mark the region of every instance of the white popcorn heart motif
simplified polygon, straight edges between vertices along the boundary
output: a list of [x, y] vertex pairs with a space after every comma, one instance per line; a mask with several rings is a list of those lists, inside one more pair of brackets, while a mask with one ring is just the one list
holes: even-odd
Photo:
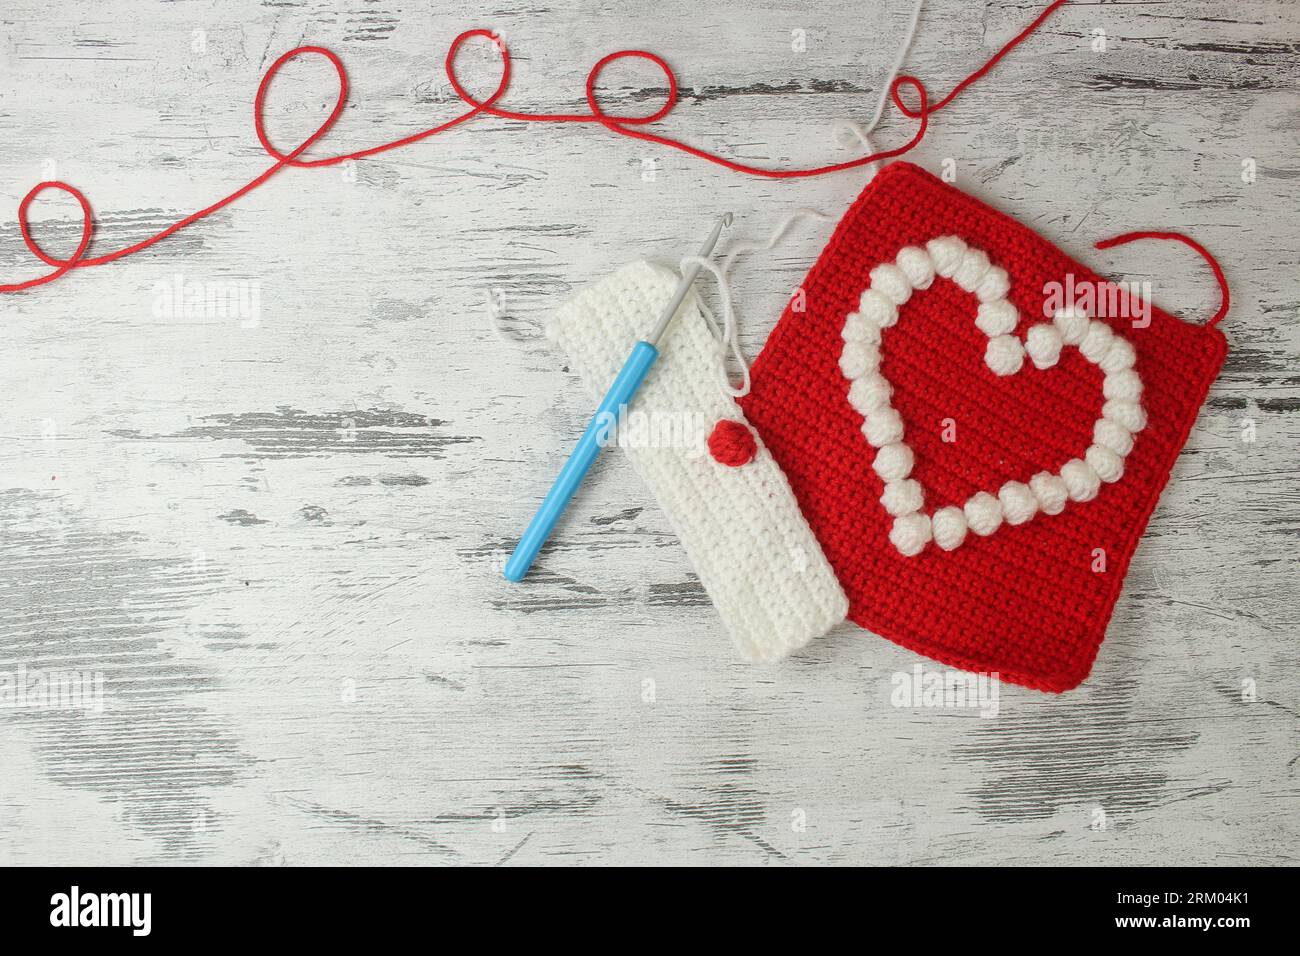
[[[1085, 502], [1096, 498], [1102, 484], [1120, 480], [1136, 434], [1146, 426], [1146, 415], [1140, 403], [1142, 382], [1134, 367], [1136, 356], [1133, 345], [1106, 325], [1069, 305], [1057, 311], [1052, 321], [1031, 325], [1023, 341], [1012, 334], [1019, 323], [1019, 310], [1006, 298], [1011, 283], [1005, 269], [991, 263], [986, 253], [953, 236], [941, 236], [925, 245], [901, 248], [894, 262], [878, 265], [870, 272], [870, 285], [844, 323], [840, 369], [849, 382], [848, 401], [863, 417], [862, 433], [877, 452], [872, 467], [885, 484], [880, 501], [893, 518], [889, 539], [905, 557], [920, 554], [931, 540], [944, 552], [958, 549], [970, 532], [988, 537], [1005, 523], [1014, 526], [1028, 521], [1038, 513], [1058, 515], [1070, 501]], [[1068, 460], [1057, 474], [1041, 470], [1026, 482], [1008, 481], [995, 493], [979, 491], [960, 506], [944, 506], [931, 514], [924, 511], [924, 488], [910, 476], [915, 458], [904, 438], [904, 422], [890, 403], [893, 388], [880, 372], [882, 331], [898, 323], [899, 309], [916, 290], [928, 290], [937, 276], [950, 280], [979, 300], [974, 324], [989, 338], [983, 361], [998, 376], [1012, 376], [1022, 369], [1026, 353], [1037, 370], [1057, 365], [1063, 346], [1071, 346], [1103, 372], [1103, 407], [1084, 457]]]

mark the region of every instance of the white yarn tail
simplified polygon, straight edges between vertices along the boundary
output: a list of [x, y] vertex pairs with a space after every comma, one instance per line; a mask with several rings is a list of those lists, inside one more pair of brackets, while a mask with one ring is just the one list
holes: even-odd
[[[681, 259], [682, 272], [692, 264], [710, 272], [716, 281], [723, 308], [723, 319], [721, 327], [708, 310], [702, 310], [718, 344], [716, 361], [720, 387], [724, 395], [735, 399], [748, 394], [751, 386], [749, 367], [739, 344], [739, 332], [733, 304], [729, 277], [731, 268], [738, 258], [751, 252], [772, 250], [781, 242], [793, 224], [806, 217], [833, 222], [833, 217], [814, 209], [801, 207], [783, 219], [764, 243], [742, 241], [732, 244], [720, 267], [710, 259], [693, 256]], [[908, 27], [893, 63], [885, 79], [872, 117], [865, 128], [853, 121], [839, 121], [834, 132], [848, 131], [857, 137], [869, 154], [877, 152], [870, 135], [878, 126], [889, 98], [890, 90], [902, 67], [917, 32], [924, 0], [916, 0]], [[741, 385], [733, 385], [727, 366], [729, 352], [741, 372]], [[879, 161], [869, 165], [873, 178], [880, 170]]]
[[[916, 35], [924, 0], [917, 0], [908, 27], [890, 70], [882, 86], [872, 118], [865, 127], [851, 120], [842, 120], [836, 123], [833, 130], [838, 140], [840, 132], [849, 132], [858, 139], [869, 155], [877, 151], [870, 135], [877, 127], [882, 117], [890, 95], [890, 90], [900, 71]], [[869, 165], [873, 176], [879, 172], [880, 164], [878, 160]]]
[[[780, 243], [793, 225], [801, 219], [811, 218], [833, 222], [833, 217], [811, 208], [799, 208], [783, 219], [763, 243], [744, 241], [733, 244], [720, 265], [709, 259], [693, 256], [681, 259], [682, 272], [693, 265], [709, 272], [715, 279], [722, 304], [723, 319], [721, 326], [708, 310], [702, 310], [717, 343], [716, 363], [719, 386], [723, 394], [731, 398], [738, 398], [748, 394], [751, 386], [749, 367], [739, 344], [739, 330], [733, 303], [730, 281], [730, 270], [738, 258], [751, 252], [772, 250]], [[727, 366], [729, 352], [741, 372], [741, 385], [733, 385]]]

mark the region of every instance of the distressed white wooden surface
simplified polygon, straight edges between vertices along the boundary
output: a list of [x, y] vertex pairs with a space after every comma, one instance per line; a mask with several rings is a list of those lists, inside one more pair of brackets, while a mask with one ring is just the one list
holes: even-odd
[[[779, 668], [737, 662], [663, 515], [618, 456], [605, 458], [526, 586], [505, 585], [497, 569], [588, 413], [588, 401], [557, 355], [529, 337], [567, 292], [642, 254], [675, 261], [724, 208], [738, 212], [737, 236], [759, 237], [796, 205], [840, 213], [864, 183], [860, 173], [782, 184], [744, 178], [592, 129], [483, 121], [345, 171], [289, 171], [246, 200], [151, 252], [0, 303], [0, 669], [96, 669], [106, 675], [103, 713], [0, 709], [0, 861], [15, 863], [1234, 863], [1297, 862], [1297, 443], [1300, 235], [1297, 225], [1300, 9], [1290, 2], [1073, 4], [987, 81], [939, 115], [914, 160], [937, 172], [951, 157], [958, 182], [1106, 272], [1154, 283], [1156, 301], [1197, 320], [1213, 311], [1214, 285], [1190, 253], [1149, 243], [1098, 254], [1094, 239], [1142, 226], [1186, 230], [1218, 253], [1233, 284], [1229, 359], [1141, 545], [1092, 678], [1061, 698], [1003, 686], [999, 714], [891, 706], [891, 677], [921, 659], [849, 625]], [[454, 34], [478, 24], [502, 30], [516, 57], [511, 106], [579, 109], [585, 70], [606, 51], [637, 45], [666, 55], [685, 87], [666, 130], [759, 163], [814, 164], [852, 155], [830, 138], [835, 119], [868, 117], [908, 5], [856, 2], [574, 3], [480, 13], [470, 4], [304, 0], [296, 3], [6, 0], [0, 26], [0, 281], [37, 274], [17, 235], [16, 203], [35, 182], [54, 175], [82, 187], [100, 215], [99, 250], [124, 244], [219, 196], [265, 167], [251, 127], [251, 100], [263, 68], [291, 45], [321, 42], [345, 56], [354, 91], [329, 148], [357, 149], [451, 116], [440, 62]], [[1029, 19], [1038, 3], [933, 0], [907, 67], [941, 93]], [[751, 357], [830, 230], [805, 225], [776, 253], [750, 260], [737, 287]], [[261, 321], [159, 317], [156, 286], [184, 281], [257, 283]], [[296, 64], [277, 86], [271, 114], [284, 143], [322, 118], [334, 95], [323, 64]], [[663, 79], [631, 64], [606, 74], [609, 106], [653, 110]], [[36, 214], [51, 250], [72, 247], [71, 206], [52, 201]], [[912, 126], [891, 114], [879, 141], [903, 142]], [[465, 72], [491, 86], [491, 61], [467, 57]], [[507, 336], [489, 318], [489, 297], [505, 303]]]

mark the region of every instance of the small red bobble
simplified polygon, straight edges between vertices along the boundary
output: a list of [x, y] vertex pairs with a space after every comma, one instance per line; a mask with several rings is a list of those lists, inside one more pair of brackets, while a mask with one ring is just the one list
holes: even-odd
[[732, 467], [739, 467], [753, 460], [757, 453], [757, 442], [753, 433], [745, 423], [736, 420], [722, 419], [716, 424], [708, 439], [708, 449], [713, 458], [721, 464]]

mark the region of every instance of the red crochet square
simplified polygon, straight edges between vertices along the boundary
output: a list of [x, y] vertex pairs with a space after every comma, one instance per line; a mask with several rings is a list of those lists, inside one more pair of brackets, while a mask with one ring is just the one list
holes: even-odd
[[[849, 209], [752, 367], [752, 391], [740, 403], [787, 477], [850, 602], [849, 618], [864, 628], [949, 665], [990, 673], [1025, 686], [1057, 692], [1077, 686], [1091, 669], [1134, 550], [1227, 350], [1219, 330], [1191, 325], [1151, 306], [1149, 326], [1137, 328], [1127, 316], [1096, 316], [1133, 344], [1147, 423], [1135, 437], [1121, 477], [1087, 502], [1069, 501], [1058, 515], [1037, 514], [1022, 525], [1004, 524], [986, 538], [970, 534], [956, 550], [942, 551], [933, 542], [917, 555], [906, 557], [889, 540], [892, 519], [881, 503], [883, 483], [871, 466], [877, 452], [862, 434], [864, 418], [848, 401], [849, 382], [840, 366], [845, 317], [857, 308], [873, 267], [893, 261], [901, 248], [951, 234], [986, 252], [1011, 280], [1006, 297], [1021, 314], [1014, 335], [1023, 340], [1028, 326], [1051, 319], [1044, 309], [1052, 283], [1107, 290], [1101, 278], [1020, 224], [910, 164], [897, 162], [880, 172]], [[879, 370], [889, 381], [914, 459], [911, 475], [924, 489], [925, 512], [961, 504], [978, 491], [990, 492], [1085, 456], [1102, 406], [1102, 372], [1069, 347], [1055, 366], [998, 377], [983, 362], [989, 337], [975, 326], [977, 297], [949, 280], [937, 280], [899, 306], [897, 324], [882, 331]]]

